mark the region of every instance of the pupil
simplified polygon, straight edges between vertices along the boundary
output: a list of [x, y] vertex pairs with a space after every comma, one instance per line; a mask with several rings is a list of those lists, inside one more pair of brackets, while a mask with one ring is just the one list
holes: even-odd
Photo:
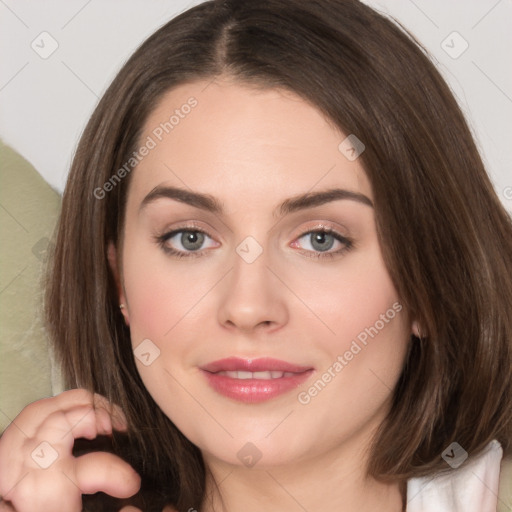
[[[316, 232], [318, 233], [313, 233], [313, 237], [312, 244], [315, 249], [320, 250], [329, 250], [333, 245], [334, 241], [332, 235], [328, 233], [320, 232]], [[328, 242], [327, 247], [324, 245], [322, 245], [326, 243], [326, 237], [330, 237], [329, 244]], [[319, 247], [315, 247], [315, 244], [320, 245]]]
[[189, 250], [196, 250], [201, 247], [204, 237], [204, 233], [196, 232], [189, 231], [182, 234], [181, 241], [184, 247]]

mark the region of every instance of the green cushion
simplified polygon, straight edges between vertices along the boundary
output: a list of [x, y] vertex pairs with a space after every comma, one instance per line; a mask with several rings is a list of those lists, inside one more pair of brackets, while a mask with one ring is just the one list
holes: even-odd
[[60, 197], [25, 159], [0, 141], [0, 230], [2, 241], [0, 249], [0, 431], [4, 430], [24, 406], [40, 398], [52, 396], [52, 366], [49, 355], [47, 340], [41, 321], [42, 294], [41, 279], [47, 246], [57, 220], [61, 201]]
[[500, 476], [500, 483], [498, 501], [497, 512], [512, 512], [512, 458], [507, 457], [502, 460]]

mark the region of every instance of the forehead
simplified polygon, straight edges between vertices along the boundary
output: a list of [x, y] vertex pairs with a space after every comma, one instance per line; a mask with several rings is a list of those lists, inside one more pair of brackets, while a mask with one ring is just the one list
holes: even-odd
[[166, 93], [147, 119], [139, 143], [150, 148], [133, 172], [129, 202], [142, 200], [144, 195], [163, 182], [212, 194], [220, 198], [244, 197], [248, 194], [257, 201], [278, 199], [318, 188], [338, 186], [371, 196], [370, 186], [359, 160], [350, 161], [338, 147], [347, 136], [333, 127], [317, 109], [293, 93], [280, 89], [263, 89], [230, 81], [218, 80], [184, 84]]

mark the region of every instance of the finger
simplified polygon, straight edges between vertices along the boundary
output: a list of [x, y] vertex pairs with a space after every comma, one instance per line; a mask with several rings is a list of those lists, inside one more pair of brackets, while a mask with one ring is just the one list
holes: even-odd
[[[65, 391], [50, 399], [43, 399], [42, 402], [46, 400], [54, 401], [54, 410], [67, 410], [76, 407], [88, 406], [94, 408], [104, 408], [106, 411], [123, 425], [127, 423], [126, 418], [121, 408], [117, 405], [112, 403], [105, 397], [97, 393], [93, 393], [87, 390], [79, 388], [71, 390]], [[47, 411], [47, 416], [51, 411]]]
[[83, 493], [88, 494], [93, 494], [100, 491], [117, 498], [127, 498], [132, 496], [137, 493], [140, 488], [141, 482], [141, 478], [133, 468], [127, 463], [115, 455], [105, 452], [95, 452], [80, 456], [75, 459], [75, 475], [77, 484]]
[[118, 405], [108, 401], [106, 398], [98, 394], [94, 394], [94, 402], [93, 404], [96, 409], [102, 408], [106, 410], [111, 420], [112, 427], [117, 430], [126, 431], [128, 427], [128, 421], [122, 409]]
[[103, 409], [95, 409], [91, 406], [80, 406], [70, 410], [61, 410], [51, 413], [39, 427], [35, 433], [35, 437], [39, 439], [43, 438], [49, 441], [62, 442], [66, 436], [71, 435], [72, 438], [84, 437], [90, 439], [95, 437], [100, 434], [107, 434], [112, 431], [112, 427], [110, 418], [107, 412]]
[[71, 407], [77, 405], [92, 405], [94, 398], [94, 393], [86, 389], [82, 388], [77, 388], [75, 389], [67, 390], [60, 393], [54, 397], [57, 404], [58, 404], [58, 408], [64, 408]]
[[95, 408], [89, 405], [84, 405], [68, 410], [62, 410], [51, 413], [35, 432], [34, 437], [47, 441], [51, 444], [63, 444], [71, 449], [75, 439], [80, 438], [93, 439], [99, 435], [110, 435], [115, 427], [118, 430], [127, 430], [127, 424], [122, 425], [119, 418], [116, 423], [107, 410], [102, 407]]
[[[87, 413], [89, 409], [107, 412], [111, 419], [104, 424], [104, 429], [111, 431], [112, 427], [119, 431], [127, 431], [127, 420], [122, 410], [118, 405], [110, 403], [108, 399], [98, 394], [94, 394], [84, 389], [74, 389], [63, 392], [55, 397], [41, 399], [26, 406], [15, 419], [13, 422], [19, 431], [23, 432], [28, 437], [33, 437], [52, 413], [79, 409]], [[70, 424], [76, 423], [80, 420], [76, 418]]]
[[[142, 512], [139, 508], [132, 506], [125, 506], [118, 512]], [[1, 512], [1, 508], [0, 511]]]
[[92, 406], [93, 400], [93, 394], [84, 389], [74, 389], [65, 391], [54, 397], [44, 398], [31, 403], [22, 410], [14, 420], [16, 424], [28, 437], [32, 437], [36, 431], [51, 413], [61, 410], [67, 410], [79, 406]]
[[[126, 430], [128, 422], [124, 413], [118, 405], [111, 402], [105, 397], [97, 393], [91, 393], [85, 390], [72, 390], [73, 391], [78, 391], [76, 399], [74, 394], [66, 397], [66, 401], [62, 404], [64, 406], [68, 404], [68, 409], [70, 405], [90, 406], [95, 410], [100, 409], [104, 409], [108, 414], [110, 416], [113, 427], [118, 430]], [[72, 404], [67, 403], [68, 398], [75, 400]], [[78, 400], [83, 400], [83, 402], [78, 402]], [[57, 396], [60, 398], [62, 394]]]

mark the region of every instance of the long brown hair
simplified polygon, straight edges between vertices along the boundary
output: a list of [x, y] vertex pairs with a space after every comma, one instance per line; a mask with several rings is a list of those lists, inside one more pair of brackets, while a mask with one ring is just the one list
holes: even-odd
[[96, 193], [128, 159], [139, 144], [142, 125], [164, 94], [178, 85], [223, 75], [262, 87], [290, 89], [320, 110], [344, 134], [355, 134], [367, 147], [360, 157], [372, 186], [378, 235], [386, 265], [405, 308], [419, 321], [424, 337], [411, 339], [407, 360], [394, 392], [392, 406], [372, 445], [368, 473], [381, 480], [405, 482], [410, 477], [432, 474], [448, 468], [440, 454], [454, 440], [473, 456], [492, 439], [499, 440], [507, 454], [512, 448], [512, 227], [510, 218], [495, 193], [456, 100], [423, 49], [397, 25], [356, 0], [211, 0], [196, 6], [174, 18], [146, 40], [122, 68], [99, 103], [82, 136], [68, 177], [56, 239], [56, 248], [48, 272], [45, 302], [48, 327], [69, 387], [83, 387], [104, 395], [121, 406], [129, 418], [131, 450], [144, 479], [161, 488], [165, 498], [180, 509], [199, 508], [204, 496], [206, 469], [198, 448], [190, 443], [155, 404], [138, 375], [131, 347], [130, 334], [119, 311], [115, 283], [107, 261], [107, 242], [118, 243], [122, 233], [129, 174], [100, 199]]

